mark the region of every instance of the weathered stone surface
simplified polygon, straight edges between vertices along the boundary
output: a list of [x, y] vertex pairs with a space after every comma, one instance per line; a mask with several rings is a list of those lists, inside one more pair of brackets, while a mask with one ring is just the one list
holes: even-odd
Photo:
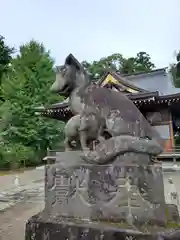
[[26, 224], [26, 228], [25, 237], [26, 240], [40, 240], [44, 239], [45, 240], [78, 240], [82, 239], [87, 240], [146, 240], [180, 240], [180, 230], [178, 229], [163, 231], [158, 232], [157, 230], [148, 233], [146, 232], [139, 231], [135, 229], [119, 227], [120, 226], [106, 223], [97, 223], [75, 220], [77, 221], [70, 220], [68, 221], [62, 218], [56, 217], [47, 219], [44, 215], [44, 212], [41, 212], [36, 215], [30, 218]]
[[[116, 157], [124, 155], [125, 157], [125, 163], [133, 163], [148, 164], [147, 158], [148, 158], [150, 162], [150, 156], [155, 156], [161, 153], [162, 152], [162, 148], [158, 143], [158, 142], [154, 140], [144, 139], [132, 136], [120, 135], [122, 136], [119, 136], [113, 137], [107, 140], [102, 141], [95, 147], [94, 151], [89, 151], [85, 152], [85, 156], [83, 158], [86, 162], [94, 164], [105, 164], [115, 162], [116, 160], [119, 162]], [[138, 160], [139, 156], [139, 155], [135, 153], [143, 154], [147, 156]], [[125, 154], [129, 154], [133, 156], [134, 160], [131, 158], [129, 161]]]
[[122, 156], [124, 160], [129, 158], [142, 159], [143, 157], [147, 160], [147, 164], [141, 165], [137, 160], [135, 164], [124, 165], [119, 157], [119, 161], [115, 161], [113, 165], [93, 165], [84, 163], [80, 156], [81, 152], [65, 152], [57, 154], [57, 163], [46, 167], [46, 192], [45, 211], [47, 215], [55, 216], [60, 215], [64, 217], [86, 219], [99, 221], [100, 220], [109, 220], [118, 222], [122, 220], [132, 225], [152, 222], [158, 224], [164, 224], [166, 219], [165, 212], [165, 208], [164, 191], [161, 167], [160, 165], [148, 165], [148, 156], [140, 154], [128, 155]]
[[63, 220], [59, 221], [59, 219], [55, 218], [46, 220], [43, 216], [43, 213], [39, 213], [38, 215], [34, 216], [27, 222], [26, 226], [26, 230], [25, 239], [28, 240], [40, 240], [44, 239], [51, 240], [59, 240], [63, 239], [74, 240], [78, 240], [82, 239], [87, 240], [129, 240], [133, 239], [134, 240], [160, 240], [164, 239], [155, 234], [149, 234], [140, 232], [135, 230], [127, 229], [126, 230], [118, 228], [114, 226], [108, 226], [107, 224], [99, 223], [86, 222], [76, 221], [77, 222]]
[[179, 223], [180, 220], [179, 215], [178, 206], [174, 204], [166, 204], [166, 210], [168, 221], [172, 222]]

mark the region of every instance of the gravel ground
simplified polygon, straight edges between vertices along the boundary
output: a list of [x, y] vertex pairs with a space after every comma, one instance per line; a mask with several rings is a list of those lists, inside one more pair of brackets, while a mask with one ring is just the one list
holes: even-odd
[[13, 240], [15, 239], [20, 240], [24, 240], [25, 228], [26, 221], [33, 215], [34, 215], [43, 209], [43, 203], [33, 203], [27, 202], [23, 204], [21, 203], [19, 203], [14, 207], [8, 210], [4, 213], [1, 213], [0, 218], [0, 240]]
[[40, 183], [37, 183], [28, 187], [23, 191], [18, 193], [18, 196], [16, 192], [15, 195], [11, 195], [10, 200], [12, 202], [14, 202], [14, 206], [0, 212], [0, 240], [13, 240], [15, 239], [20, 240], [24, 240], [25, 226], [27, 220], [33, 215], [44, 209], [44, 191], [43, 182]]
[[34, 182], [40, 181], [40, 180], [44, 179], [44, 170], [43, 168], [39, 170], [38, 169], [30, 170], [28, 170], [24, 172], [13, 174], [2, 176], [0, 176], [0, 194], [5, 191], [9, 191], [12, 190], [17, 187], [16, 179], [18, 176], [18, 185], [23, 186], [28, 185]]

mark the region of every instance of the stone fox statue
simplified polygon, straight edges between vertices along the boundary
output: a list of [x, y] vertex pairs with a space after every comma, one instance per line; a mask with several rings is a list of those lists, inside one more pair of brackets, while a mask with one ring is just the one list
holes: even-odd
[[120, 92], [116, 92], [111, 89], [104, 88], [96, 84], [91, 84], [87, 74], [80, 63], [76, 60], [71, 53], [66, 59], [64, 65], [57, 68], [56, 77], [55, 81], [51, 87], [51, 91], [58, 93], [67, 97], [69, 97], [69, 102], [71, 111], [75, 114], [79, 114], [81, 118], [81, 124], [79, 129], [81, 146], [83, 150], [87, 150], [87, 140], [88, 136], [87, 131], [93, 127], [93, 121], [87, 119], [91, 119], [94, 118], [94, 123], [98, 122], [100, 127], [105, 123], [108, 133], [113, 137], [117, 136], [126, 135], [143, 138], [155, 139], [161, 143], [161, 139], [159, 135], [156, 130], [152, 128], [145, 118], [131, 100], [122, 93]]

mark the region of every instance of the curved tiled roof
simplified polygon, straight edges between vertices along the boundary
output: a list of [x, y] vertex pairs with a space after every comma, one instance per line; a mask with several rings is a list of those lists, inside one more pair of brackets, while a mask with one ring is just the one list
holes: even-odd
[[167, 68], [160, 68], [162, 69], [157, 69], [147, 73], [139, 73], [131, 75], [126, 75], [126, 78], [130, 81], [137, 86], [145, 89], [149, 91], [158, 91], [159, 93], [159, 95], [168, 95], [178, 93], [180, 93], [180, 89], [174, 87], [173, 81], [171, 73], [167, 71]]
[[105, 79], [108, 74], [110, 74], [121, 84], [122, 84], [127, 87], [131, 88], [140, 92], [149, 92], [149, 91], [143, 88], [139, 87], [138, 86], [134, 84], [125, 77], [121, 75], [120, 76], [117, 72], [107, 71], [104, 75], [97, 83], [97, 84], [101, 85]]

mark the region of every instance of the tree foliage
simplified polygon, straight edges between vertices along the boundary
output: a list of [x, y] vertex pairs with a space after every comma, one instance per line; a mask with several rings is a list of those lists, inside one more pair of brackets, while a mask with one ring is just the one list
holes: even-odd
[[9, 65], [12, 59], [12, 55], [14, 51], [14, 49], [9, 47], [10, 46], [6, 45], [4, 37], [0, 35], [0, 98], [1, 102], [3, 100], [1, 94], [1, 83], [4, 72], [5, 74], [9, 68]]
[[[55, 142], [63, 139], [63, 124], [54, 120], [45, 120], [41, 117], [34, 114], [34, 107], [41, 105], [47, 105], [60, 99], [55, 95], [51, 95], [49, 89], [54, 80], [53, 61], [49, 54], [45, 49], [43, 45], [33, 41], [32, 41], [27, 44], [20, 46], [19, 54], [13, 59], [11, 69], [3, 78], [2, 83], [2, 94], [5, 101], [1, 108], [1, 114], [2, 118], [1, 123], [1, 137], [3, 140], [1, 146], [3, 154], [2, 158], [6, 164], [9, 163], [10, 156], [14, 156], [13, 159], [17, 159], [20, 165], [25, 160], [28, 165], [33, 162], [37, 163], [41, 161], [48, 147], [49, 147]], [[24, 160], [22, 159], [24, 155]]]
[[176, 62], [170, 65], [170, 71], [172, 75], [173, 79], [174, 86], [178, 88], [180, 88], [180, 50], [176, 55]]
[[14, 49], [9, 47], [10, 46], [6, 45], [4, 37], [0, 35], [0, 80], [2, 77], [3, 73], [5, 73], [7, 71], [9, 63], [10, 63], [12, 58], [12, 54], [14, 51]]
[[121, 72], [119, 73], [124, 74], [131, 74], [139, 72], [147, 72], [155, 68], [155, 66], [152, 62], [150, 56], [145, 52], [140, 52], [134, 57], [126, 58], [122, 55], [118, 53], [110, 55], [110, 56], [102, 58], [98, 61], [94, 61], [91, 63], [84, 61], [82, 63], [84, 67], [89, 73], [92, 79], [98, 79], [103, 76], [103, 74], [108, 70]]

